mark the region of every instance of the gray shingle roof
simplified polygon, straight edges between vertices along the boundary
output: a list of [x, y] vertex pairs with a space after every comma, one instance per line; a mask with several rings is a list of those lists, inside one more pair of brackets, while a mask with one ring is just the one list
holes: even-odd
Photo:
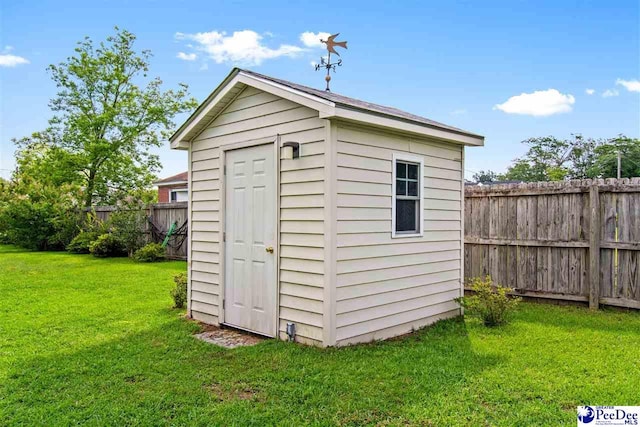
[[364, 101], [348, 97], [331, 92], [315, 89], [310, 87], [264, 75], [253, 71], [243, 69], [239, 69], [240, 72], [279, 84], [334, 103], [340, 106], [353, 109], [392, 117], [452, 131], [468, 135], [482, 138], [482, 136], [454, 127], [394, 108]]

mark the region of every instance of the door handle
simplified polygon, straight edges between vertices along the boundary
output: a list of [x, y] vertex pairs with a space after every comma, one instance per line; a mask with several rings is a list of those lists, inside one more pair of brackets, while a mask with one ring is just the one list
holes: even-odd
[[274, 248], [271, 246], [268, 247], [267, 248], [266, 246], [265, 251], [272, 254], [273, 252], [274, 254]]

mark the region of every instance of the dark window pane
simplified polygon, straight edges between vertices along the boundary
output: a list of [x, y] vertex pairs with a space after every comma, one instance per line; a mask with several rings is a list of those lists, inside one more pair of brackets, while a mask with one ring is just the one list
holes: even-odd
[[409, 164], [408, 167], [408, 178], [411, 179], [418, 179], [418, 168], [419, 166], [415, 164]]
[[417, 231], [416, 224], [416, 205], [417, 201], [413, 200], [396, 200], [396, 232], [411, 231]]
[[396, 195], [402, 195], [402, 196], [406, 195], [406, 181], [400, 180], [396, 180]]
[[399, 178], [406, 178], [407, 175], [406, 174], [407, 164], [405, 163], [397, 162], [396, 167], [396, 176]]
[[407, 195], [412, 196], [418, 196], [418, 182], [416, 181], [409, 181], [408, 184], [408, 190]]

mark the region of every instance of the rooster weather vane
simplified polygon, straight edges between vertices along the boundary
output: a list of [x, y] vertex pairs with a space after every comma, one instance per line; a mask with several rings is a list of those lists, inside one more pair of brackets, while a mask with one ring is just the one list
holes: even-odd
[[331, 54], [333, 53], [340, 57], [340, 55], [335, 49], [336, 46], [341, 47], [347, 49], [347, 41], [335, 41], [335, 38], [338, 37], [340, 33], [335, 34], [330, 36], [325, 40], [320, 39], [320, 42], [324, 43], [326, 46], [328, 54], [326, 58], [321, 57], [321, 63], [315, 65], [316, 72], [322, 68], [325, 68], [327, 73], [325, 77], [326, 85], [326, 91], [330, 91], [329, 85], [331, 78], [330, 71], [333, 70], [335, 74], [336, 66], [342, 66], [342, 59], [340, 59], [334, 63], [331, 62]]

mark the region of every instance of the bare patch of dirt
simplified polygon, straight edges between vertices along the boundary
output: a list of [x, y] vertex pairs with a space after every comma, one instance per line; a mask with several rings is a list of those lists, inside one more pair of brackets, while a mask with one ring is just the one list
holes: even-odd
[[203, 332], [196, 334], [195, 337], [203, 341], [221, 346], [230, 349], [243, 346], [250, 346], [255, 345], [263, 341], [264, 338], [248, 333], [230, 329], [224, 329], [209, 325], [202, 324]]
[[224, 387], [218, 383], [204, 386], [221, 401], [236, 400], [251, 400], [253, 401], [260, 400], [260, 394], [258, 390], [246, 384], [233, 384], [228, 387]]
[[132, 375], [126, 376], [124, 377], [124, 381], [130, 383], [137, 383], [145, 380], [145, 376], [141, 374], [134, 374]]

